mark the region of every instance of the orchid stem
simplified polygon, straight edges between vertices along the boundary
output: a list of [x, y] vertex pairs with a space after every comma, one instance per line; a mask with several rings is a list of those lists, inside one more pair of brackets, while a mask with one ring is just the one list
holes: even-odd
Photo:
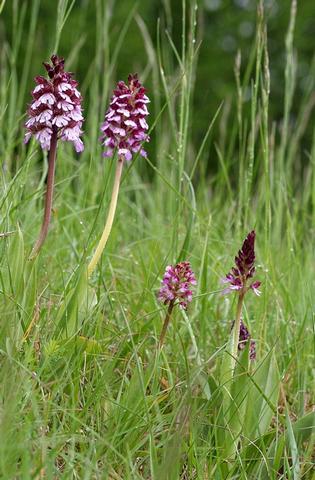
[[45, 202], [44, 217], [42, 225], [39, 236], [33, 248], [29, 258], [31, 260], [35, 258], [39, 252], [46, 238], [48, 231], [51, 218], [51, 212], [52, 208], [54, 185], [55, 169], [57, 146], [57, 130], [52, 133], [51, 139], [49, 155], [48, 160], [48, 166], [47, 185], [45, 198]]
[[160, 335], [158, 347], [161, 349], [163, 345], [166, 333], [170, 320], [173, 308], [174, 308], [174, 300], [172, 300], [169, 305], [166, 315], [163, 325], [162, 330]]
[[238, 299], [236, 317], [233, 329], [233, 341], [231, 354], [232, 368], [231, 370], [233, 375], [234, 372], [236, 361], [238, 350], [239, 339], [240, 329], [241, 317], [243, 304], [244, 296], [245, 296], [244, 292], [240, 292]]
[[94, 254], [88, 266], [87, 274], [89, 278], [95, 269], [108, 240], [111, 231], [116, 210], [119, 191], [121, 177], [123, 166], [124, 160], [120, 157], [117, 164], [111, 200], [108, 214], [103, 232]]

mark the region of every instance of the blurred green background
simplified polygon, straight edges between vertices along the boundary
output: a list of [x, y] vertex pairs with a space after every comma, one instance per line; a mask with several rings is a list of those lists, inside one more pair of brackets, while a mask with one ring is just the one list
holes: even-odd
[[[58, 54], [64, 56], [81, 85], [83, 94], [93, 76], [94, 60], [99, 47], [97, 37], [99, 11], [108, 12], [108, 45], [104, 46], [103, 60], [97, 67], [97, 71], [107, 71], [109, 58], [121, 36], [122, 29], [126, 26], [126, 31], [117, 60], [110, 74], [109, 93], [118, 79], [126, 79], [129, 72], [139, 72], [150, 94], [157, 86], [152, 83], [151, 66], [148, 60], [147, 45], [141, 32], [141, 24], [150, 37], [153, 45], [157, 49], [158, 30], [162, 44], [167, 42], [165, 31], [169, 33], [176, 47], [180, 50], [182, 33], [182, 4], [181, 0], [89, 0], [75, 0], [70, 14], [61, 32]], [[197, 149], [205, 134], [210, 121], [223, 99], [227, 116], [231, 110], [235, 112], [236, 93], [234, 67], [237, 50], [241, 51], [242, 58], [241, 73], [245, 72], [254, 45], [258, 2], [251, 0], [198, 0], [198, 13], [197, 41], [199, 45], [195, 91], [193, 100], [195, 115], [191, 124], [192, 138]], [[40, 62], [48, 59], [54, 49], [58, 1], [54, 0], [12, 0], [2, 2], [3, 9], [0, 18], [0, 32], [1, 58], [12, 58], [18, 77], [22, 72], [27, 45], [22, 38], [27, 38], [34, 10], [37, 16], [37, 22], [34, 34], [24, 104], [30, 100], [29, 93], [33, 85], [32, 77], [44, 73]], [[291, 1], [287, 0], [264, 0], [265, 14], [268, 20], [268, 41], [271, 76], [271, 89], [270, 104], [271, 116], [281, 128], [284, 98], [285, 39], [289, 21]], [[304, 92], [308, 87], [312, 73], [311, 67], [314, 57], [315, 15], [315, 0], [304, 0], [299, 2], [294, 42], [298, 61], [296, 88], [291, 116], [291, 125], [294, 129], [295, 116]], [[313, 125], [310, 121], [302, 140], [302, 157], [310, 148]], [[209, 151], [208, 166], [215, 169], [218, 163], [212, 146]], [[167, 57], [169, 72], [177, 68], [175, 54]], [[12, 38], [18, 21], [22, 27], [23, 34], [20, 39]], [[250, 105], [250, 86], [244, 93], [245, 107]], [[13, 43], [20, 42], [16, 55], [10, 56]], [[84, 105], [87, 112], [90, 99], [85, 95]], [[217, 123], [213, 134], [219, 135]], [[188, 24], [189, 2], [186, 2]], [[68, 8], [73, 4], [66, 1]], [[105, 104], [99, 109], [106, 110]]]

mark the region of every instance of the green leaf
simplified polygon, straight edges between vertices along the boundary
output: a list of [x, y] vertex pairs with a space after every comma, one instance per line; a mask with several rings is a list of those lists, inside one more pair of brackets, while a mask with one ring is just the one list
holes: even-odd
[[244, 351], [242, 351], [235, 368], [233, 380], [230, 391], [229, 403], [226, 402], [227, 407], [224, 411], [224, 416], [226, 424], [226, 439], [225, 437], [226, 453], [227, 457], [233, 456], [237, 452], [237, 447], [247, 414], [247, 405], [248, 393], [250, 385], [249, 372], [250, 359], [249, 358], [249, 352], [250, 342], [248, 342]]
[[11, 277], [11, 285], [13, 294], [16, 298], [18, 300], [23, 289], [24, 285], [24, 265], [25, 261], [24, 250], [24, 244], [23, 235], [18, 225], [17, 230], [17, 234], [13, 238], [9, 250], [8, 254], [10, 275]]
[[74, 361], [79, 363], [79, 365], [86, 361], [88, 357], [85, 354], [95, 355], [103, 352], [103, 347], [97, 340], [81, 336], [73, 336], [71, 339], [51, 340], [47, 342], [43, 349], [43, 360], [41, 368], [42, 374], [46, 373], [50, 378], [59, 377], [62, 369], [67, 369], [67, 361], [73, 357]]
[[292, 465], [293, 472], [293, 476], [294, 480], [299, 480], [300, 478], [300, 471], [299, 456], [298, 449], [291, 421], [289, 415], [287, 408], [286, 411], [286, 422], [288, 435], [288, 439], [290, 447], [292, 459], [293, 467]]
[[251, 377], [251, 383], [248, 394], [248, 405], [246, 419], [244, 426], [244, 436], [249, 439], [254, 439], [265, 434], [269, 427], [272, 417], [276, 412], [276, 407], [279, 394], [280, 382], [280, 378], [277, 364], [274, 352], [270, 352], [260, 363]]
[[297, 441], [298, 445], [300, 445], [304, 442], [308, 441], [310, 436], [314, 436], [313, 435], [315, 431], [315, 412], [310, 412], [295, 422], [292, 426], [295, 437]]
[[158, 469], [158, 473], [157, 478], [160, 479], [171, 480], [175, 479], [180, 478], [180, 461], [182, 453], [183, 436], [180, 429], [173, 434], [173, 435], [167, 442], [164, 446], [163, 451], [163, 460]]
[[56, 321], [57, 329], [57, 333], [64, 338], [68, 338], [76, 334], [79, 330], [81, 326], [79, 318], [79, 313], [84, 303], [87, 303], [88, 283], [86, 265], [84, 264], [77, 273], [75, 286], [67, 291], [64, 298], [59, 306]]
[[24, 277], [25, 279], [24, 283], [25, 285], [23, 295], [23, 305], [24, 321], [24, 325], [27, 329], [32, 321], [36, 304], [37, 298], [37, 273], [38, 257], [33, 262], [27, 262], [25, 266], [25, 273]]
[[[258, 448], [262, 444], [260, 443], [268, 436], [271, 440], [267, 455], [271, 466], [274, 470], [278, 471], [282, 468], [284, 460], [284, 456], [283, 454], [285, 446], [291, 450], [294, 469], [293, 471], [294, 479], [300, 478], [298, 474], [298, 467], [296, 467], [296, 461], [298, 461], [299, 449], [301, 455], [306, 451], [305, 443], [310, 441], [314, 443], [312, 439], [315, 428], [315, 412], [312, 412], [304, 416], [295, 422], [288, 421], [288, 412], [286, 412], [286, 422], [287, 430], [279, 436], [277, 432], [273, 432], [271, 437], [269, 433], [256, 442]], [[269, 475], [265, 464], [262, 468], [261, 478], [268, 480]], [[248, 447], [246, 450], [246, 456], [253, 455], [252, 447]]]

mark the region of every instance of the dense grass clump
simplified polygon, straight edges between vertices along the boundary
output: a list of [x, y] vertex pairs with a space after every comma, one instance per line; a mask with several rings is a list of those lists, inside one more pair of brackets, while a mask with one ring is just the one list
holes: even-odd
[[[299, 84], [297, 55], [294, 46], [295, 23], [298, 13], [293, 0], [283, 51], [282, 98], [273, 97], [273, 72], [269, 65], [267, 16], [260, 2], [248, 63], [243, 64], [240, 50], [235, 57], [235, 92], [212, 110], [197, 145], [192, 126], [200, 120], [194, 99], [202, 34], [203, 3], [181, 1], [181, 24], [175, 16], [174, 35], [157, 20], [154, 40], [141, 16], [141, 1], [126, 13], [118, 35], [114, 27], [116, 3], [96, 1], [93, 36], [95, 42], [94, 55], [79, 81], [84, 118], [83, 149], [79, 156], [70, 145], [59, 141], [56, 162], [55, 193], [49, 233], [37, 256], [29, 257], [42, 221], [49, 155], [33, 139], [24, 146], [27, 103], [31, 103], [32, 76], [41, 73], [41, 62], [66, 50], [66, 69], [75, 72], [84, 56], [84, 42], [90, 43], [89, 32], [82, 31], [88, 2], [56, 0], [55, 22], [50, 32], [44, 59], [35, 40], [43, 29], [45, 0], [0, 2], [0, 17], [12, 18], [11, 35], [6, 36], [0, 51], [0, 152], [1, 156], [0, 229], [0, 477], [6, 479], [152, 479], [156, 480], [231, 479], [311, 479], [314, 442], [313, 382], [314, 316], [315, 135], [308, 141], [314, 118], [314, 64], [307, 66], [298, 110], [292, 115], [292, 107]], [[123, 58], [130, 28], [138, 28], [139, 55], [127, 60], [148, 90], [150, 143], [144, 145], [149, 155], [125, 159], [119, 178], [120, 187], [116, 213], [99, 256], [93, 256], [102, 235], [112, 196], [118, 155], [104, 159], [100, 128], [117, 79], [116, 71]], [[271, 117], [272, 104], [283, 102], [280, 119]], [[164, 2], [166, 25], [173, 25], [169, 2]], [[224, 277], [232, 291], [225, 295]], [[75, 36], [71, 45], [63, 40], [71, 35]], [[69, 30], [75, 17], [76, 31]]]

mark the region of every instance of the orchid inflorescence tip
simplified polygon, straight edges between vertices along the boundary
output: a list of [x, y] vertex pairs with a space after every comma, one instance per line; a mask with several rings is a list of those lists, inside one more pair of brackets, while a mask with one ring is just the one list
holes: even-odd
[[262, 282], [258, 281], [252, 281], [248, 287], [247, 283], [255, 275], [255, 240], [256, 234], [253, 229], [247, 236], [243, 243], [241, 250], [239, 250], [238, 254], [235, 258], [235, 264], [227, 275], [221, 280], [223, 284], [228, 284], [228, 286], [224, 289], [222, 293], [229, 293], [235, 291], [244, 294], [250, 289], [258, 296], [261, 294], [259, 288]]
[[53, 134], [57, 134], [59, 139], [72, 142], [77, 153], [84, 151], [84, 146], [81, 139], [83, 118], [81, 105], [82, 99], [81, 95], [77, 88], [77, 82], [72, 78], [73, 74], [69, 72], [64, 72], [64, 59], [52, 54], [51, 60], [51, 64], [44, 62], [43, 64], [48, 74], [49, 80], [42, 76], [35, 77], [36, 86], [32, 92], [33, 100], [28, 109], [28, 118], [25, 124], [26, 131], [24, 142], [27, 143], [33, 135], [38, 140], [43, 150], [50, 150], [51, 144], [51, 139]]
[[165, 304], [178, 301], [180, 307], [185, 310], [187, 309], [188, 303], [192, 301], [193, 292], [191, 287], [197, 284], [195, 275], [191, 268], [190, 262], [186, 261], [182, 261], [174, 266], [172, 265], [167, 266], [162, 280], [162, 284], [157, 298]]
[[112, 157], [116, 149], [119, 157], [129, 162], [135, 154], [140, 153], [141, 156], [146, 157], [147, 153], [142, 146], [143, 142], [148, 142], [150, 139], [147, 133], [148, 125], [146, 121], [146, 117], [149, 113], [146, 104], [150, 102], [145, 89], [139, 81], [137, 74], [128, 76], [128, 86], [123, 81], [119, 81], [111, 99], [109, 108], [106, 113], [104, 121], [101, 127], [102, 134], [101, 138], [102, 144], [105, 148], [104, 157]]

